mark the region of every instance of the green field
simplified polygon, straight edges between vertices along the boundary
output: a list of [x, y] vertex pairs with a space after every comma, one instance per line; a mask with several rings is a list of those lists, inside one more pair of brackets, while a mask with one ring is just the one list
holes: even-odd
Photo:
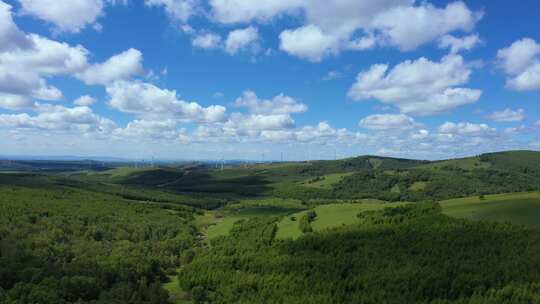
[[312, 180], [305, 181], [301, 183], [303, 185], [308, 187], [312, 187], [326, 189], [331, 189], [333, 185], [338, 183], [339, 182], [346, 176], [352, 175], [352, 171], [347, 173], [338, 173], [325, 175], [320, 177], [319, 180], [313, 182], [309, 182]]
[[[383, 203], [370, 203], [346, 204], [331, 204], [319, 206], [313, 209], [317, 213], [317, 217], [311, 224], [314, 231], [321, 231], [332, 228], [354, 224], [358, 221], [357, 214], [364, 211], [373, 210], [379, 210], [388, 207], [401, 205], [403, 203], [393, 203], [389, 204]], [[303, 235], [302, 231], [300, 230], [298, 221], [306, 211], [302, 211], [283, 218], [278, 224], [278, 231], [276, 237], [280, 239], [290, 238], [295, 239]]]
[[525, 224], [540, 227], [540, 192], [531, 192], [527, 193], [518, 193], [491, 195], [486, 195], [482, 200], [479, 196], [448, 200], [440, 202], [443, 209], [443, 213], [453, 217], [473, 219], [474, 220], [490, 220], [502, 222], [510, 222], [518, 224]]
[[209, 225], [206, 232], [208, 239], [213, 239], [220, 236], [224, 236], [228, 235], [233, 226], [236, 221], [243, 220], [258, 217], [281, 216], [297, 211], [297, 209], [292, 209], [279, 207], [265, 206], [259, 207], [248, 207], [240, 209], [234, 210], [226, 210], [224, 213], [222, 218], [215, 218], [215, 224]]

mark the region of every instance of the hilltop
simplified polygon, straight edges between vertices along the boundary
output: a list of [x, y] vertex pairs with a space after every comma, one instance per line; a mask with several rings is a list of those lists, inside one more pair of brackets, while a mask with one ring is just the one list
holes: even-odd
[[436, 161], [427, 161], [374, 156], [363, 156], [338, 160], [329, 160], [228, 166], [223, 170], [205, 166], [145, 168], [117, 168], [83, 176], [88, 180], [96, 180], [116, 184], [141, 187], [157, 187], [163, 190], [179, 193], [195, 193], [207, 195], [219, 195], [230, 199], [266, 197], [294, 198], [315, 203], [319, 200], [375, 198], [390, 201], [416, 201], [448, 199], [476, 195], [529, 191], [540, 188], [540, 152], [528, 151], [510, 151], [465, 158]]

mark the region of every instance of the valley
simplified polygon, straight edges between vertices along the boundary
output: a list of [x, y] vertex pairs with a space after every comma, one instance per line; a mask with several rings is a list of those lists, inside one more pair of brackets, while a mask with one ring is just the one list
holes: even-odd
[[258, 303], [272, 298], [271, 303], [486, 303], [504, 303], [510, 297], [513, 303], [533, 303], [539, 299], [540, 257], [540, 152], [514, 151], [481, 155], [476, 157], [433, 162], [368, 156], [332, 161], [231, 165], [216, 169], [212, 165], [196, 164], [135, 168], [122, 165], [98, 170], [60, 170], [49, 172], [10, 170], [0, 174], [0, 301], [7, 303], [126, 303], [192, 303]]

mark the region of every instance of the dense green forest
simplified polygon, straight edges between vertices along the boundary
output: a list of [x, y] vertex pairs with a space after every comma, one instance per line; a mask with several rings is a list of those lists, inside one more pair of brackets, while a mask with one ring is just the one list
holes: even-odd
[[125, 200], [117, 196], [77, 188], [49, 185], [29, 187], [0, 185], [0, 303], [34, 303], [167, 303], [168, 296], [161, 286], [167, 275], [173, 273], [182, 261], [182, 255], [193, 247], [197, 231], [192, 224], [194, 214], [191, 208]]
[[367, 156], [331, 161], [249, 164], [226, 167], [222, 170], [203, 164], [174, 165], [138, 168], [104, 164], [93, 169], [75, 162], [39, 162], [5, 163], [0, 178], [0, 303], [18, 304], [51, 303], [311, 303], [540, 303], [540, 206], [540, 152], [514, 151], [435, 162]]
[[540, 296], [540, 231], [526, 227], [452, 219], [441, 214], [438, 204], [420, 204], [359, 214], [359, 224], [326, 232], [306, 235], [294, 241], [275, 239], [276, 219], [255, 219], [236, 223], [230, 236], [214, 239], [211, 250], [200, 252], [192, 263], [183, 267], [178, 277], [182, 287], [191, 292], [197, 303], [538, 303]]

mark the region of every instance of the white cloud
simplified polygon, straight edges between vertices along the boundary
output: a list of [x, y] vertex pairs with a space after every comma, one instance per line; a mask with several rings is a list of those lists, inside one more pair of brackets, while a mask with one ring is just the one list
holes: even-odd
[[233, 113], [229, 119], [224, 125], [225, 128], [235, 129], [240, 131], [241, 133], [248, 132], [266, 130], [277, 130], [290, 129], [295, 127], [295, 122], [289, 115], [281, 114], [263, 115], [259, 114], [249, 115], [244, 115], [237, 113]]
[[77, 72], [86, 67], [88, 51], [83, 46], [79, 45], [73, 47], [66, 43], [52, 40], [33, 34], [27, 36], [32, 42], [33, 47], [24, 49], [19, 49], [0, 53], [0, 61], [2, 66], [9, 66], [21, 68], [23, 72], [29, 70], [40, 74], [49, 75], [69, 74]]
[[301, 113], [307, 111], [308, 107], [304, 104], [297, 101], [293, 98], [283, 94], [278, 95], [269, 100], [259, 99], [253, 91], [248, 90], [235, 100], [234, 105], [237, 107], [245, 107], [249, 109], [251, 113], [258, 114], [272, 115], [279, 114]]
[[89, 106], [93, 105], [96, 101], [95, 98], [92, 97], [88, 95], [85, 95], [81, 96], [75, 100], [73, 102], [74, 105], [79, 106]]
[[18, 48], [28, 48], [32, 46], [32, 42], [28, 38], [16, 25], [13, 20], [11, 11], [12, 7], [4, 2], [0, 1], [0, 52], [11, 50]]
[[151, 84], [135, 81], [117, 81], [106, 87], [106, 90], [110, 97], [109, 104], [114, 108], [123, 112], [136, 114], [141, 116], [160, 119], [164, 117], [168, 117], [178, 119], [182, 121], [207, 122], [216, 122], [224, 120], [226, 110], [223, 106], [213, 105], [205, 108], [195, 102], [188, 102], [183, 100], [179, 100], [175, 90], [171, 91], [159, 88]]
[[502, 111], [498, 111], [494, 112], [486, 117], [487, 118], [494, 121], [499, 122], [516, 122], [523, 121], [525, 117], [524, 112], [524, 110], [522, 109], [513, 110], [509, 108], [506, 108], [506, 109]]
[[469, 10], [465, 3], [460, 1], [450, 3], [444, 8], [438, 8], [430, 4], [426, 3], [416, 7], [410, 6], [402, 6], [390, 9], [376, 16], [372, 23], [372, 27], [381, 33], [383, 39], [387, 39], [390, 44], [398, 47], [399, 49], [407, 51], [416, 49], [419, 46], [435, 39], [445, 34], [459, 30], [467, 32], [473, 29], [475, 24], [480, 19], [481, 14], [475, 13]]
[[443, 49], [448, 48], [450, 49], [450, 53], [455, 54], [462, 50], [466, 50], [466, 51], [470, 50], [482, 42], [478, 34], [471, 35], [460, 38], [455, 37], [451, 35], [445, 35], [440, 38], [438, 47]]
[[360, 120], [359, 125], [360, 127], [368, 129], [384, 131], [389, 130], [393, 130], [404, 131], [412, 129], [418, 127], [419, 125], [414, 119], [406, 115], [402, 114], [377, 114], [368, 116]]
[[91, 108], [85, 107], [80, 107], [68, 108], [61, 106], [42, 105], [38, 108], [39, 114], [32, 116], [26, 113], [14, 114], [4, 114], [0, 115], [0, 127], [14, 129], [34, 129], [64, 131], [74, 131], [86, 133], [89, 132], [102, 132], [107, 133], [111, 131], [115, 128], [115, 124], [110, 120], [99, 116], [92, 112]]
[[520, 91], [533, 90], [540, 90], [540, 44], [536, 43], [533, 39], [525, 38], [514, 42], [511, 46], [502, 49], [498, 51], [497, 56], [500, 62], [500, 65], [507, 75], [506, 86], [511, 89]]
[[295, 132], [295, 137], [297, 141], [304, 142], [310, 142], [323, 140], [335, 137], [338, 131], [330, 126], [327, 122], [321, 122], [315, 126], [304, 126], [299, 130]]
[[154, 6], [158, 7], [163, 6], [168, 14], [173, 18], [182, 22], [186, 22], [190, 17], [196, 13], [196, 9], [197, 7], [198, 1], [194, 0], [145, 0], [145, 4], [148, 6]]
[[23, 96], [10, 94], [0, 93], [0, 108], [2, 108], [10, 110], [17, 110], [33, 108], [35, 106], [34, 102], [30, 98]]
[[51, 40], [34, 34], [26, 35], [33, 47], [25, 48], [18, 48], [0, 52], [0, 92], [47, 100], [56, 100], [62, 97], [60, 90], [47, 84], [45, 79], [49, 76], [68, 75], [79, 72], [86, 68], [88, 51], [83, 47], [79, 45], [73, 47], [67, 44]]
[[158, 139], [172, 140], [178, 138], [185, 131], [182, 129], [178, 129], [175, 121], [171, 119], [158, 121], [136, 120], [129, 122], [125, 128], [119, 128], [114, 130], [113, 134], [118, 137], [123, 139], [128, 138], [133, 138], [138, 140], [147, 139], [160, 140]]
[[259, 39], [258, 29], [251, 26], [246, 28], [234, 30], [229, 33], [226, 40], [225, 44], [225, 48], [226, 52], [232, 55], [242, 50], [250, 48], [253, 50], [257, 50], [257, 42]]
[[94, 25], [98, 17], [102, 14], [104, 7], [104, 2], [101, 0], [72, 0], [68, 1], [48, 0], [19, 0], [22, 7], [22, 13], [34, 16], [45, 21], [52, 23], [60, 32], [78, 32], [89, 25]]
[[142, 62], [143, 60], [142, 53], [138, 50], [132, 48], [113, 56], [106, 61], [102, 63], [92, 65], [76, 76], [89, 85], [99, 84], [106, 85], [116, 80], [122, 80], [130, 78], [131, 76], [141, 74], [143, 71]]
[[284, 30], [280, 35], [280, 49], [292, 55], [312, 61], [320, 61], [325, 57], [346, 50], [363, 50], [372, 48], [378, 45], [392, 45], [404, 50], [411, 50], [451, 32], [460, 31], [468, 32], [473, 29], [476, 23], [481, 17], [481, 13], [473, 12], [461, 1], [451, 3], [441, 9], [425, 2], [415, 5], [416, 1], [406, 0], [386, 0], [382, 1], [360, 0], [348, 0], [327, 2], [298, 0], [287, 1], [277, 0], [258, 2], [243, 0], [211, 0], [211, 16], [215, 21], [228, 24], [252, 22], [264, 23], [274, 18], [286, 15], [297, 18], [301, 23], [299, 27]]
[[384, 103], [395, 105], [404, 113], [423, 115], [429, 115], [436, 114], [450, 110], [459, 106], [475, 102], [480, 98], [482, 91], [473, 89], [458, 87], [468, 82], [471, 72], [470, 68], [459, 55], [450, 55], [445, 57], [439, 62], [434, 62], [422, 57], [414, 61], [408, 60], [397, 65], [391, 69], [385, 64], [372, 65], [369, 70], [359, 73], [355, 82], [348, 92], [348, 96], [354, 100], [376, 99]]
[[230, 24], [246, 22], [255, 19], [262, 21], [267, 21], [280, 14], [286, 11], [294, 9], [306, 2], [303, 0], [281, 0], [263, 1], [255, 2], [248, 0], [210, 0], [210, 4], [212, 8], [212, 18], [218, 22]]
[[525, 38], [514, 42], [511, 46], [502, 49], [498, 51], [497, 56], [503, 69], [509, 74], [515, 75], [521, 73], [529, 67], [531, 63], [535, 61], [536, 57], [540, 54], [540, 44], [536, 43], [533, 39]]
[[287, 142], [310, 143], [314, 143], [323, 144], [332, 142], [333, 143], [352, 143], [355, 139], [356, 134], [352, 134], [345, 129], [337, 129], [333, 128], [326, 122], [321, 122], [314, 126], [309, 125], [293, 130], [263, 130], [259, 135], [258, 139], [265, 141], [276, 142]]
[[200, 34], [195, 36], [192, 40], [192, 45], [195, 47], [206, 49], [212, 49], [221, 47], [221, 42], [222, 40], [220, 36], [216, 34], [212, 33], [203, 33], [205, 34]]
[[447, 134], [470, 135], [486, 133], [490, 133], [495, 131], [495, 129], [490, 127], [486, 124], [477, 124], [466, 122], [455, 123], [451, 122], [446, 122], [439, 127], [439, 132], [443, 134]]
[[416, 132], [414, 132], [411, 134], [411, 138], [414, 140], [421, 140], [425, 139], [429, 137], [430, 133], [428, 130], [424, 129], [421, 129]]
[[285, 30], [280, 35], [280, 49], [292, 55], [315, 62], [321, 61], [323, 57], [332, 54], [336, 54], [339, 50], [339, 46], [334, 36], [324, 34], [316, 25], [308, 25], [292, 30]]

